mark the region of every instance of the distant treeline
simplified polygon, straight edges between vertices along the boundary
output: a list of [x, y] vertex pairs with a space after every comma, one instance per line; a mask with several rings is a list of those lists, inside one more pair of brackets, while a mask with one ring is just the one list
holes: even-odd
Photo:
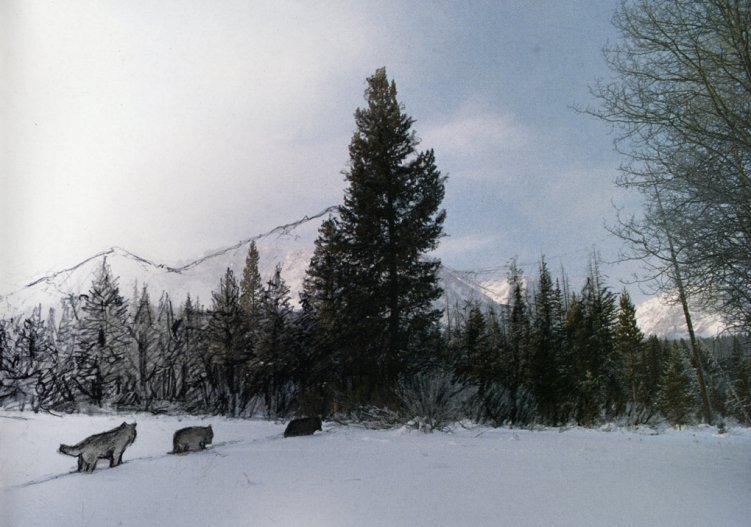
[[[177, 309], [166, 293], [154, 304], [145, 285], [127, 302], [106, 262], [94, 278], [88, 294], [62, 299], [60, 316], [52, 307], [43, 318], [41, 305], [25, 320], [0, 320], [0, 400], [4, 406], [31, 410], [72, 411], [99, 405], [124, 410], [277, 417], [299, 414], [355, 416], [372, 414], [374, 408], [395, 418], [416, 419], [433, 427], [464, 418], [494, 424], [594, 425], [609, 419], [648, 424], [663, 419], [682, 425], [700, 419], [698, 388], [686, 342], [645, 337], [637, 327], [634, 307], [625, 290], [617, 297], [602, 282], [595, 264], [581, 292], [564, 294], [557, 280], [553, 282], [543, 258], [532, 291], [514, 265], [508, 277], [512, 294], [508, 305], [487, 308], [471, 303], [447, 307], [443, 322], [423, 347], [431, 352], [404, 359], [395, 383], [385, 388], [373, 385], [379, 366], [354, 351], [335, 354], [325, 342], [331, 338], [313, 324], [306, 309], [292, 310], [290, 293], [278, 269], [263, 285], [257, 269], [258, 253], [252, 244], [244, 276], [239, 285], [230, 269], [220, 280], [209, 310], [187, 297]], [[745, 422], [751, 409], [751, 365], [748, 341], [735, 336], [704, 341], [704, 365], [715, 413]]]

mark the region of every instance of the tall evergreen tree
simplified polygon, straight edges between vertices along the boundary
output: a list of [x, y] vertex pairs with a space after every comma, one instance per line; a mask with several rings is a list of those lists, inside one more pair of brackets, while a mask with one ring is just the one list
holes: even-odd
[[375, 396], [385, 400], [396, 386], [399, 375], [418, 365], [427, 351], [422, 346], [436, 329], [441, 313], [432, 306], [441, 294], [437, 276], [438, 261], [426, 258], [426, 253], [435, 248], [442, 233], [445, 211], [439, 209], [444, 195], [444, 178], [436, 168], [433, 150], [417, 152], [418, 141], [412, 129], [413, 119], [405, 114], [397, 98], [396, 85], [388, 80], [385, 69], [381, 68], [367, 80], [366, 107], [355, 111], [356, 131], [349, 146], [350, 162], [345, 174], [348, 184], [343, 205], [339, 207], [341, 241], [337, 256], [342, 273], [350, 280], [348, 286], [340, 291], [345, 309], [336, 315], [343, 318], [343, 327], [348, 327], [353, 366], [352, 375], [364, 400]]
[[160, 399], [174, 400], [178, 392], [178, 365], [182, 359], [181, 355], [185, 353], [182, 337], [181, 327], [182, 323], [175, 315], [172, 302], [168, 293], [163, 291], [158, 304], [154, 324], [158, 354], [150, 363], [154, 385], [153, 389]]
[[148, 385], [150, 378], [150, 360], [156, 344], [157, 334], [154, 325], [154, 314], [147, 287], [143, 286], [139, 297], [134, 300], [136, 307], [129, 328], [130, 333], [135, 349], [135, 357], [133, 362], [136, 366], [137, 376], [136, 402], [141, 403], [147, 401], [150, 395]]
[[249, 334], [248, 339], [249, 352], [252, 353], [256, 343], [258, 335], [258, 329], [263, 291], [263, 284], [261, 275], [259, 269], [259, 253], [257, 249], [255, 241], [251, 241], [248, 251], [242, 277], [240, 283], [240, 305], [247, 317]]
[[503, 385], [508, 389], [510, 396], [510, 412], [509, 419], [513, 423], [523, 420], [523, 414], [529, 415], [531, 409], [521, 407], [527, 398], [531, 383], [529, 375], [530, 355], [530, 334], [531, 326], [529, 305], [526, 286], [522, 271], [513, 259], [510, 266], [508, 280], [511, 289], [510, 298], [510, 309], [508, 327], [508, 345], [505, 349], [501, 377]]
[[128, 305], [120, 293], [117, 279], [112, 276], [111, 270], [105, 259], [94, 277], [91, 287], [81, 306], [80, 344], [76, 358], [77, 372], [75, 378], [79, 390], [96, 404], [101, 405], [106, 398], [115, 403], [120, 396], [127, 373], [126, 357], [131, 343], [128, 331]]
[[212, 359], [212, 365], [219, 368], [212, 368], [213, 385], [223, 391], [219, 404], [219, 409], [236, 416], [238, 408], [237, 402], [240, 387], [238, 381], [238, 369], [247, 359], [247, 346], [246, 339], [247, 333], [246, 318], [239, 302], [239, 289], [232, 270], [228, 268], [225, 274], [220, 280], [218, 290], [212, 293], [212, 307], [207, 329], [207, 334], [209, 349]]
[[623, 411], [625, 400], [622, 383], [622, 364], [613, 347], [615, 316], [616, 318], [615, 297], [602, 282], [596, 260], [590, 265], [589, 276], [579, 296], [572, 296], [566, 318], [566, 343], [565, 362], [571, 366], [569, 380], [576, 396], [571, 401], [575, 419], [581, 424], [592, 424], [604, 413], [610, 416], [616, 415]]
[[484, 387], [491, 382], [498, 381], [492, 378], [493, 373], [497, 374], [497, 368], [492, 368], [491, 364], [489, 334], [485, 317], [479, 305], [471, 304], [468, 308], [467, 316], [462, 326], [456, 328], [457, 337], [452, 343], [452, 351], [455, 358], [455, 369], [457, 373], [464, 381], [478, 386], [480, 391], [484, 391]]
[[79, 343], [79, 321], [77, 317], [77, 310], [78, 300], [72, 295], [61, 300], [62, 308], [60, 320], [57, 331], [58, 339], [59, 369], [56, 378], [60, 400], [72, 404], [75, 400], [75, 385], [73, 379], [75, 372], [75, 358]]
[[290, 291], [281, 275], [281, 267], [277, 265], [274, 273], [263, 292], [260, 304], [260, 333], [253, 365], [253, 374], [264, 397], [268, 415], [285, 415], [292, 397], [291, 382], [296, 366], [296, 359], [292, 342], [292, 309], [290, 305]]
[[306, 366], [300, 368], [300, 383], [305, 406], [318, 406], [320, 414], [327, 409], [335, 392], [348, 392], [348, 378], [353, 369], [350, 365], [345, 366], [345, 361], [349, 356], [347, 352], [347, 329], [345, 325], [343, 290], [348, 284], [339, 256], [341, 248], [341, 232], [335, 217], [329, 217], [321, 224], [312, 257], [303, 284], [303, 290], [300, 296], [302, 308], [301, 325], [303, 346], [300, 359]]
[[540, 261], [540, 273], [534, 300], [534, 310], [532, 319], [531, 340], [530, 374], [532, 389], [536, 399], [541, 416], [548, 423], [555, 424], [558, 418], [559, 389], [559, 363], [561, 353], [562, 337], [561, 303], [560, 292], [554, 285], [544, 257]]
[[645, 412], [644, 419], [645, 422], [659, 411], [659, 406], [660, 388], [662, 380], [670, 356], [671, 346], [665, 341], [661, 341], [656, 335], [650, 335], [641, 348], [642, 352], [640, 378], [637, 384], [642, 387], [641, 395], [643, 407]]
[[637, 415], [644, 409], [643, 387], [640, 382], [643, 377], [642, 372], [646, 365], [642, 363], [644, 336], [638, 326], [636, 318], [636, 310], [625, 288], [620, 295], [618, 315], [614, 338], [614, 351], [619, 357], [624, 366], [624, 380], [629, 392], [629, 401]]
[[198, 302], [194, 303], [188, 294], [180, 312], [179, 334], [181, 339], [183, 353], [179, 356], [180, 386], [177, 396], [179, 400], [185, 400], [190, 408], [205, 409], [211, 405], [212, 386], [212, 366], [211, 355], [204, 353], [207, 339], [206, 331], [205, 312]]
[[689, 423], [697, 407], [695, 393], [685, 362], [686, 350], [684, 341], [673, 343], [672, 350], [667, 368], [662, 380], [661, 391], [661, 407], [663, 414], [672, 424], [680, 426]]

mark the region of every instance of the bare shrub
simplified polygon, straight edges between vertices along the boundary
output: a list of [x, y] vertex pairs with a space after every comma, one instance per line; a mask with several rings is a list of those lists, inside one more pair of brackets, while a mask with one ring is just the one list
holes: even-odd
[[398, 397], [402, 411], [418, 429], [428, 432], [436, 429], [441, 430], [462, 418], [464, 405], [468, 397], [468, 392], [465, 387], [454, 382], [448, 373], [441, 371], [433, 371], [419, 374], [411, 378], [401, 380], [398, 387]]

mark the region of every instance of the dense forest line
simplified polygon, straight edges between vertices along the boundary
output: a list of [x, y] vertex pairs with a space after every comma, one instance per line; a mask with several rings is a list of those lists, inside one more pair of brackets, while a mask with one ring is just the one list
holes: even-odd
[[[492, 424], [595, 425], [604, 421], [692, 423], [701, 419], [692, 357], [685, 341], [645, 337], [637, 326], [634, 307], [626, 290], [616, 295], [603, 283], [596, 266], [592, 264], [587, 282], [580, 292], [565, 294], [559, 280], [553, 280], [542, 258], [538, 276], [527, 280], [514, 265], [509, 273], [510, 304], [489, 308], [473, 303], [450, 306], [425, 347], [430, 351], [404, 360], [396, 382], [386, 392], [368, 389], [367, 377], [379, 368], [371, 363], [356, 364], [356, 354], [331, 353], [306, 309], [292, 310], [290, 292], [278, 269], [264, 281], [258, 272], [258, 252], [251, 244], [245, 270], [239, 282], [229, 268], [219, 282], [208, 309], [188, 297], [176, 307], [166, 293], [154, 304], [146, 285], [126, 300], [105, 261], [86, 295], [62, 299], [60, 314], [52, 307], [44, 317], [41, 305], [25, 320], [0, 320], [0, 400], [5, 407], [35, 410], [72, 411], [102, 406], [122, 410], [278, 417], [299, 414], [338, 415], [342, 418], [416, 419], [434, 428], [465, 418]], [[747, 423], [751, 406], [751, 364], [748, 340], [730, 336], [703, 341], [704, 366], [715, 414]]]

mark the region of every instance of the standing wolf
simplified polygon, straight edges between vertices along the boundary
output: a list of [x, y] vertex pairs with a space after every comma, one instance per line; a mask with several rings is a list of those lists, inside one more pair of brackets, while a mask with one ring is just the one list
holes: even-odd
[[173, 438], [173, 454], [182, 453], [192, 451], [204, 450], [207, 444], [211, 444], [213, 439], [213, 430], [210, 424], [208, 427], [189, 427], [181, 429], [175, 432]]
[[93, 435], [72, 446], [61, 444], [58, 453], [78, 457], [78, 471], [91, 473], [95, 470], [98, 459], [110, 459], [110, 467], [116, 467], [122, 463], [122, 456], [126, 448], [136, 440], [136, 423], [130, 424], [123, 422], [119, 427], [102, 433]]

